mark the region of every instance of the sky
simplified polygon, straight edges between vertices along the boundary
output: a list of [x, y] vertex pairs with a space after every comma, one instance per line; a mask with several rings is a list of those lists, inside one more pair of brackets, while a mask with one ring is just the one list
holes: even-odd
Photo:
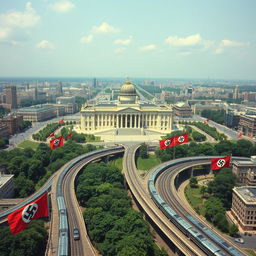
[[256, 80], [256, 34], [255, 30], [256, 18], [256, 0], [125, 0], [22, 0], [0, 0], [0, 77], [117, 77], [182, 78], [227, 79]]

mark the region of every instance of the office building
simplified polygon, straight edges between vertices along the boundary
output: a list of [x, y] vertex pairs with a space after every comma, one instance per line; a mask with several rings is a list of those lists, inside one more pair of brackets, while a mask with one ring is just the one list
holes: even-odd
[[232, 201], [231, 213], [238, 223], [241, 228], [246, 231], [251, 231], [256, 230], [256, 187], [254, 186], [246, 186], [242, 187], [237, 187], [233, 188]]
[[6, 100], [6, 104], [10, 105], [10, 109], [16, 109], [17, 107], [17, 95], [16, 86], [9, 86], [5, 87]]

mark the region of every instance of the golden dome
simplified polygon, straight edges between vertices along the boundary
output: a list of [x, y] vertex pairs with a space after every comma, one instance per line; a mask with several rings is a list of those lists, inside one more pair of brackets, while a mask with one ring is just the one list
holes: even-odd
[[121, 87], [120, 91], [120, 95], [136, 95], [136, 90], [134, 86], [130, 81], [126, 81]]

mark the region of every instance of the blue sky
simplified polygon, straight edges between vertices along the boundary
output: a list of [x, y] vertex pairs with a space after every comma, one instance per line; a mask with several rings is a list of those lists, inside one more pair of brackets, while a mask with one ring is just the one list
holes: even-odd
[[256, 0], [137, 0], [55, 0], [14, 0], [8, 1], [0, 0], [0, 77], [8, 77], [27, 76], [36, 77], [146, 77], [232, 79], [256, 79], [256, 34], [255, 30], [256, 18]]

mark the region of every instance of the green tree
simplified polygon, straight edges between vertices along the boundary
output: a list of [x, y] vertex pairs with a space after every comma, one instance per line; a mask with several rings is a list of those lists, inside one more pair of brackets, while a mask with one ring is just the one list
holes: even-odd
[[23, 198], [24, 198], [32, 194], [35, 190], [34, 183], [30, 180], [26, 179], [25, 175], [22, 173], [14, 180], [14, 184], [15, 192], [16, 196]]
[[229, 226], [229, 235], [231, 236], [235, 236], [238, 232], [239, 230], [237, 225], [233, 224]]
[[192, 176], [189, 181], [190, 186], [191, 188], [195, 188], [198, 187], [198, 182], [196, 177], [194, 176]]
[[147, 145], [144, 143], [142, 143], [139, 149], [139, 156], [144, 159], [149, 157], [147, 150]]

